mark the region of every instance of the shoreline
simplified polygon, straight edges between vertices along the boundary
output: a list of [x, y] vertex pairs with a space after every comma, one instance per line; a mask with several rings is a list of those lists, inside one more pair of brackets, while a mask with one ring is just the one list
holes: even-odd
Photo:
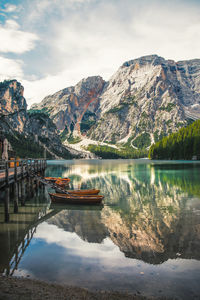
[[0, 300], [45, 300], [43, 299], [52, 300], [102, 300], [164, 300], [169, 300], [169, 298], [161, 297], [147, 297], [139, 295], [121, 292], [113, 291], [102, 291], [104, 290], [96, 291], [91, 291], [85, 288], [76, 287], [74, 286], [60, 285], [56, 283], [51, 283], [44, 281], [22, 277], [8, 277], [0, 275]]

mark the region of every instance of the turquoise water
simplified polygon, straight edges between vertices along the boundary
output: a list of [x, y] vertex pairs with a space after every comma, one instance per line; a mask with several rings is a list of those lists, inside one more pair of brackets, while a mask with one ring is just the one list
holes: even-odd
[[[179, 299], [200, 299], [200, 164], [192, 162], [150, 162], [146, 160], [73, 160], [69, 161], [49, 161], [46, 171], [46, 176], [67, 177], [71, 178], [71, 188], [98, 188], [105, 197], [103, 206], [77, 206], [51, 205], [47, 190], [39, 190], [26, 204], [18, 218], [10, 224], [1, 224], [0, 244], [9, 230], [9, 240], [25, 240], [24, 244], [28, 243], [17, 264], [11, 265], [12, 261], [16, 261], [16, 251], [8, 247], [6, 256], [0, 246], [0, 262], [1, 272], [8, 273], [8, 263], [10, 272], [15, 276], [25, 276], [70, 285], [81, 286], [92, 289], [101, 289], [127, 291], [149, 296], [160, 296], [175, 297]], [[32, 228], [32, 238], [27, 239], [27, 233]]]

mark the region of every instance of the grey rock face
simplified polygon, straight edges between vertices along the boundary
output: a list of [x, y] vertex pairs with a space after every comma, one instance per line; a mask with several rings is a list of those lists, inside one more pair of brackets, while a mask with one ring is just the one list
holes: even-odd
[[113, 138], [117, 142], [125, 138], [134, 140], [137, 136], [143, 135], [144, 133], [149, 134], [149, 140], [154, 140], [158, 139], [160, 135], [168, 134], [177, 130], [181, 127], [187, 124], [187, 112], [193, 113], [197, 118], [199, 113], [200, 93], [199, 94], [200, 84], [200, 60], [177, 62], [166, 60], [160, 57], [154, 55], [144, 57], [124, 63], [110, 80], [108, 85], [101, 98], [100, 108], [101, 112], [100, 120], [93, 130], [89, 132], [92, 137], [101, 140], [111, 142]]
[[15, 80], [11, 80], [0, 83], [0, 126], [1, 134], [6, 137], [9, 136], [16, 136], [16, 133], [21, 135], [26, 138], [28, 137], [35, 141], [40, 146], [44, 147], [53, 157], [58, 158], [65, 156], [66, 157], [69, 153], [67, 149], [63, 146], [59, 137], [57, 128], [47, 114], [35, 112], [36, 113], [31, 113], [27, 112], [27, 104], [23, 94], [24, 89], [19, 82]]
[[100, 76], [93, 76], [86, 79], [81, 80], [76, 86], [67, 88], [60, 91], [52, 95], [45, 97], [41, 103], [33, 105], [31, 109], [43, 109], [48, 112], [59, 130], [67, 129], [69, 131], [80, 130], [80, 123], [86, 111], [92, 113], [90, 114], [95, 114], [97, 109], [99, 106], [99, 96], [101, 95], [105, 82]]
[[20, 132], [23, 132], [24, 127], [24, 123], [26, 119], [27, 115], [26, 113], [27, 105], [25, 98], [23, 97], [24, 89], [22, 85], [16, 80], [9, 80], [11, 81], [6, 81], [0, 84], [0, 115], [3, 122], [6, 118], [9, 125], [10, 126], [16, 130]]
[[90, 77], [79, 82], [76, 86], [65, 89], [51, 96], [46, 97], [39, 105], [34, 105], [33, 108], [44, 109], [50, 113], [50, 116], [60, 131], [67, 127], [67, 132], [73, 132], [74, 135], [85, 136], [100, 141], [114, 143], [122, 142], [131, 144], [140, 147], [141, 143], [138, 146], [138, 139], [145, 140], [146, 147], [161, 137], [175, 131], [188, 124], [188, 118], [195, 119], [200, 118], [200, 59], [176, 62], [172, 60], [167, 60], [156, 55], [149, 55], [133, 60], [124, 63], [107, 83], [100, 76]]

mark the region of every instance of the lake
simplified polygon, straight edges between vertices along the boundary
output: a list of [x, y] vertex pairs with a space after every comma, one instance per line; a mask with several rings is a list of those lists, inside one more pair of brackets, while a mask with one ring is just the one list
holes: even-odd
[[21, 205], [17, 214], [13, 214], [13, 202], [10, 203], [10, 223], [4, 223], [4, 215], [3, 192], [0, 201], [0, 272], [5, 275], [22, 276], [70, 285], [85, 287], [93, 290], [98, 289], [126, 291], [146, 296], [157, 296], [176, 297], [176, 299], [200, 299], [200, 163], [177, 161], [149, 161], [141, 158], [140, 160], [86, 160], [48, 161], [46, 176], [67, 177], [71, 178], [71, 188], [96, 188], [101, 190], [100, 194], [105, 196], [102, 206], [86, 206], [52, 205], [48, 193], [52, 189], [40, 188]]

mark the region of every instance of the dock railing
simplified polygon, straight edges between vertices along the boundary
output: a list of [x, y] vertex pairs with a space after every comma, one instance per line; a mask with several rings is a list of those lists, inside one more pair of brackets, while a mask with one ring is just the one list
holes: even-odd
[[36, 173], [44, 171], [46, 167], [46, 159], [43, 158], [39, 159], [35, 159], [30, 158], [26, 159], [22, 159], [4, 160], [0, 160], [0, 185], [8, 185], [27, 176], [29, 176], [33, 174], [33, 173], [37, 174]]

